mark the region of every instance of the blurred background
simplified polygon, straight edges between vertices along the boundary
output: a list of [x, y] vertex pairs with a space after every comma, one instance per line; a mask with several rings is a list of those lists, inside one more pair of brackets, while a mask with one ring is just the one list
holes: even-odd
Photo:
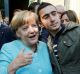
[[9, 17], [9, 21], [12, 19], [13, 13], [15, 9], [27, 9], [28, 5], [32, 3], [33, 2], [47, 2], [51, 3], [56, 6], [56, 5], [60, 5], [64, 6], [66, 10], [70, 10], [68, 9], [74, 10], [77, 14], [80, 22], [80, 0], [0, 0], [0, 19], [4, 18], [5, 17]]

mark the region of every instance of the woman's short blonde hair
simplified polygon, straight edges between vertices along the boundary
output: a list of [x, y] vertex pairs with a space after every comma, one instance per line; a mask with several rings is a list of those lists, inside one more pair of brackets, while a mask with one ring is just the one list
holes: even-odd
[[37, 24], [38, 20], [38, 17], [36, 13], [26, 10], [18, 12], [16, 15], [13, 16], [10, 26], [11, 24], [11, 28], [15, 31], [20, 27], [23, 25], [25, 25], [25, 22], [29, 22], [30, 19], [35, 19]]

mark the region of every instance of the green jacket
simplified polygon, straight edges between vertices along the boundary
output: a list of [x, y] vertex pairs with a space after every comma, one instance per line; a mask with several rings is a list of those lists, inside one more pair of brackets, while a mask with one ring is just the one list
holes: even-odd
[[57, 44], [59, 59], [59, 63], [57, 60], [53, 52], [54, 49], [53, 48], [54, 44], [52, 42], [51, 36], [48, 37], [48, 45], [50, 52], [51, 62], [53, 66], [54, 64], [54, 69], [52, 70], [56, 73], [54, 74], [80, 74], [80, 26], [73, 23], [71, 23], [66, 27], [65, 28], [65, 29], [61, 35], [60, 34], [58, 45]]

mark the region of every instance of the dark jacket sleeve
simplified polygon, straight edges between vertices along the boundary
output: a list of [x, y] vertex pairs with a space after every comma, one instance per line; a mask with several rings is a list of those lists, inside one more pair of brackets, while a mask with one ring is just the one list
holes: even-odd
[[3, 26], [1, 27], [0, 28], [0, 50], [1, 48], [4, 43], [10, 42], [16, 39], [16, 36], [14, 32], [8, 27]]

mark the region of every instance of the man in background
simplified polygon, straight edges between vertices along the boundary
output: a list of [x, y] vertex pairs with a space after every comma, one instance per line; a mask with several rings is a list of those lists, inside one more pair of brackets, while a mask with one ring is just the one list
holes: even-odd
[[60, 5], [56, 5], [57, 12], [60, 17], [61, 17], [61, 15], [64, 11], [65, 13], [65, 9], [64, 6]]

